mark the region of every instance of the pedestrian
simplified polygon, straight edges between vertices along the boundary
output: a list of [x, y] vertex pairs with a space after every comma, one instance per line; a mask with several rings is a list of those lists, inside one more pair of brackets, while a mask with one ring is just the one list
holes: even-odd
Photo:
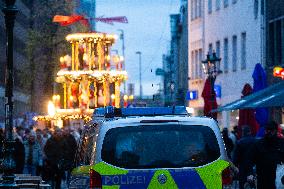
[[36, 135], [32, 130], [27, 137], [27, 139], [28, 140], [24, 141], [25, 153], [25, 166], [24, 173], [33, 175], [34, 176], [36, 175], [36, 171], [38, 166], [42, 166], [42, 150], [40, 145], [37, 141], [36, 139]]
[[231, 157], [233, 157], [236, 149], [236, 145], [238, 140], [237, 135], [238, 126], [234, 126], [232, 131], [229, 133], [229, 137], [232, 141], [234, 146], [232, 152], [231, 153]]
[[15, 141], [14, 154], [14, 158], [16, 166], [15, 173], [18, 174], [22, 174], [24, 170], [25, 160], [25, 148], [20, 136], [16, 133], [13, 133], [13, 136]]
[[224, 128], [222, 132], [222, 134], [223, 138], [227, 153], [228, 156], [231, 160], [231, 156], [234, 146], [232, 139], [230, 138], [229, 137], [228, 129], [226, 128]]
[[250, 126], [242, 126], [242, 136], [243, 136], [236, 144], [236, 149], [233, 158], [233, 164], [239, 168], [239, 187], [240, 189], [244, 189], [244, 186], [247, 180], [247, 175], [248, 177], [250, 173], [252, 173], [253, 166], [252, 163], [250, 163], [249, 159], [251, 158], [249, 157], [250, 153], [255, 141], [255, 138], [251, 135], [251, 131]]
[[[277, 134], [278, 128], [278, 124], [274, 121], [269, 121], [265, 126], [265, 133], [264, 138], [260, 139], [256, 141], [251, 150], [250, 162], [254, 164], [252, 165], [256, 165], [257, 185], [257, 189], [276, 189], [275, 183], [276, 173], [277, 164], [284, 162], [284, 140], [278, 137]], [[252, 176], [249, 176], [249, 177], [251, 181]]]
[[[39, 129], [37, 129], [36, 132], [36, 140], [37, 142], [40, 146], [42, 154], [41, 160], [39, 161], [43, 162], [44, 160], [45, 159], [44, 148], [46, 141], [47, 140], [44, 140], [42, 133], [43, 132]], [[36, 175], [41, 175], [43, 166], [43, 163], [39, 165], [38, 165], [36, 169]]]
[[5, 138], [4, 134], [4, 130], [2, 129], [0, 129], [0, 159], [3, 159], [4, 155], [3, 153], [4, 143]]
[[44, 148], [44, 152], [46, 157], [46, 160], [44, 166], [44, 173], [43, 178], [47, 180], [51, 181], [52, 187], [56, 189], [60, 189], [61, 187], [61, 183], [64, 172], [65, 171], [61, 169], [63, 160], [64, 158], [64, 144], [62, 135], [62, 131], [58, 128], [56, 128], [53, 134], [47, 141]]
[[71, 133], [71, 129], [68, 126], [64, 128], [63, 133], [63, 141], [64, 145], [63, 152], [63, 158], [62, 169], [67, 172], [66, 179], [67, 184], [69, 183], [69, 179], [70, 177], [71, 171], [74, 167], [74, 160], [77, 147], [77, 143], [75, 138], [74, 137]]

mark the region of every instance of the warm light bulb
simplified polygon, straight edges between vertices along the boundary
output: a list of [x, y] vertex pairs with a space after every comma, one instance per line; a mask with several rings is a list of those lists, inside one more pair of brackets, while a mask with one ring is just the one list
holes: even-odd
[[60, 62], [63, 63], [64, 61], [64, 57], [60, 57]]
[[53, 103], [54, 102], [49, 101], [48, 104], [48, 115], [52, 116], [51, 117], [55, 116], [55, 107]]
[[126, 101], [128, 100], [128, 96], [126, 95], [125, 94], [123, 98], [125, 102]]
[[130, 100], [133, 100], [134, 98], [133, 94], [132, 96], [131, 94], [129, 97]]
[[89, 60], [88, 59], [88, 55], [85, 53], [84, 52], [83, 59], [85, 61]]

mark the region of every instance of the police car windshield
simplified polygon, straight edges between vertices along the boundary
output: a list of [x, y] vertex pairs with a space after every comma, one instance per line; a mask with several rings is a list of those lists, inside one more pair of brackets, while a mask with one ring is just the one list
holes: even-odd
[[204, 165], [218, 159], [220, 156], [220, 149], [215, 135], [212, 129], [206, 126], [178, 125], [144, 125], [146, 126], [130, 127], [122, 127], [110, 129], [106, 134], [103, 144], [102, 153], [102, 159], [106, 162], [119, 167], [133, 169], [158, 168], [170, 168], [193, 167]]

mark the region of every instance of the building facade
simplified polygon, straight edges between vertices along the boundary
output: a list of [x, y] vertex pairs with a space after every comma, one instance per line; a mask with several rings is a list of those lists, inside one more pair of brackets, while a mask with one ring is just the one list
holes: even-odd
[[[16, 118], [22, 116], [26, 112], [30, 110], [30, 96], [26, 88], [26, 84], [23, 76], [27, 74], [26, 73], [29, 62], [25, 51], [27, 42], [28, 35], [28, 31], [30, 24], [30, 9], [28, 5], [27, 1], [23, 1], [19, 0], [20, 1], [16, 1], [16, 6], [20, 11], [17, 13], [14, 28], [14, 98], [14, 117]], [[0, 106], [3, 108], [0, 108], [0, 122], [4, 122], [5, 112], [5, 70], [7, 61], [6, 60], [6, 31], [5, 24], [4, 15], [1, 11], [0, 22], [0, 28], [1, 32], [0, 41], [0, 65], [1, 63], [0, 70]], [[0, 1], [0, 5], [2, 8], [5, 4], [4, 1]]]
[[163, 89], [165, 105], [167, 106], [172, 105], [187, 105], [186, 95], [188, 88], [188, 36], [188, 0], [181, 0], [180, 13], [178, 14], [174, 14], [170, 15], [171, 36], [170, 47], [169, 52], [163, 56]]
[[204, 57], [205, 35], [204, 37], [205, 32], [204, 7], [204, 1], [200, 0], [191, 0], [188, 4], [188, 18], [189, 22], [188, 25], [189, 29], [188, 52], [188, 60], [189, 66], [188, 64], [189, 80], [189, 91], [188, 89], [189, 97], [189, 107], [193, 108], [193, 115], [201, 115], [202, 113], [204, 103], [201, 95], [204, 83], [204, 75], [201, 62]]
[[[268, 84], [270, 85], [276, 82], [281, 81], [281, 78], [277, 78], [273, 77], [273, 67], [278, 66], [284, 67], [284, 1], [272, 0], [262, 0], [262, 4], [264, 4], [265, 22], [265, 29], [266, 27], [265, 34], [265, 39], [266, 44], [265, 53], [266, 67], [266, 71], [268, 78]], [[274, 117], [272, 118], [280, 123], [283, 121], [282, 115], [283, 116], [281, 108], [275, 108], [271, 110], [270, 115]]]
[[165, 55], [163, 55], [163, 68], [164, 72], [163, 76], [164, 84], [164, 94], [165, 104], [166, 106], [173, 105], [176, 103], [177, 99], [178, 88], [178, 84], [179, 58], [179, 52], [180, 26], [180, 15], [178, 14], [171, 14], [170, 17], [171, 36], [170, 47], [169, 52]]
[[[256, 63], [260, 63], [264, 66], [263, 55], [264, 50], [263, 41], [263, 15], [261, 11], [261, 4], [258, 0], [254, 1], [230, 0], [192, 0], [190, 4], [190, 11], [191, 22], [189, 26], [190, 45], [189, 50], [191, 57], [189, 64], [189, 71], [191, 75], [189, 90], [198, 90], [198, 99], [190, 101], [190, 105], [198, 110], [203, 109], [203, 100], [201, 96], [205, 78], [204, 74], [202, 73], [201, 60], [207, 58], [204, 56], [208, 53], [216, 52], [217, 56], [222, 58], [219, 70], [223, 72], [218, 75], [215, 84], [219, 88], [221, 92], [218, 99], [218, 105], [224, 105], [238, 99], [242, 96], [241, 92], [245, 83], [253, 84], [252, 74]], [[223, 112], [219, 116], [222, 125], [226, 127], [238, 123], [238, 113]]]
[[183, 0], [181, 1], [180, 12], [180, 20], [179, 29], [180, 35], [178, 43], [179, 48], [178, 49], [178, 71], [177, 90], [177, 105], [183, 105], [183, 106], [187, 104], [186, 95], [188, 88], [188, 9], [187, 0]]

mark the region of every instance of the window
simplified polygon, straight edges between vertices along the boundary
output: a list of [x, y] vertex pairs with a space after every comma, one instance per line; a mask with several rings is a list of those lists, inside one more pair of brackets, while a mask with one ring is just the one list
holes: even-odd
[[203, 74], [202, 63], [201, 64], [202, 58], [202, 49], [199, 49], [199, 78], [202, 78]]
[[212, 0], [208, 0], [208, 13], [211, 14], [212, 12]]
[[134, 169], [157, 168], [171, 168], [194, 167], [205, 165], [220, 158], [220, 149], [215, 135], [211, 127], [191, 125], [149, 125], [145, 126], [141, 125], [136, 127], [131, 126], [127, 127], [121, 127], [110, 129], [106, 134], [103, 142], [102, 151], [102, 160], [110, 164], [120, 167]]
[[202, 1], [201, 0], [197, 0], [199, 1], [199, 9], [198, 7], [199, 11], [199, 17], [203, 16], [201, 15], [202, 13], [201, 8], [202, 10], [202, 3], [201, 5]]
[[208, 53], [211, 55], [213, 52], [213, 46], [211, 42], [208, 47]]
[[228, 7], [229, 3], [228, 0], [224, 0], [224, 8]]
[[259, 6], [259, 2], [258, 1], [260, 0], [254, 0], [254, 15], [256, 20], [258, 16], [258, 14], [259, 10], [258, 12]]
[[246, 34], [245, 32], [241, 34], [241, 70], [247, 69], [246, 68]]
[[216, 2], [216, 10], [220, 10], [221, 2], [221, 0], [216, 0], [215, 4]]
[[268, 42], [269, 48], [269, 66], [273, 66], [275, 63], [275, 59], [274, 54], [275, 50], [275, 46], [274, 31], [274, 23], [269, 23], [269, 44]]
[[194, 20], [195, 18], [195, 9], [194, 2], [197, 0], [191, 0], [191, 10], [190, 8], [191, 12], [191, 20]]
[[229, 51], [228, 46], [228, 40], [226, 37], [224, 40], [224, 72], [227, 73], [228, 71], [228, 60], [229, 62], [228, 57], [228, 49]]
[[84, 132], [80, 140], [79, 144], [75, 157], [75, 162], [76, 166], [85, 165], [89, 165], [93, 163], [95, 158], [96, 152], [96, 143], [97, 135], [99, 131], [99, 128], [97, 124], [92, 124], [94, 125], [90, 125], [90, 128], [84, 131]]
[[191, 0], [191, 10], [190, 8], [191, 12], [191, 20], [195, 19], [194, 18], [194, 5], [193, 7], [194, 2], [193, 1], [195, 0]]
[[[220, 41], [217, 41], [216, 44], [216, 55], [219, 59], [220, 57]], [[221, 70], [220, 69], [220, 64], [217, 64], [217, 71]]]
[[191, 53], [191, 78], [194, 79], [195, 79], [194, 72], [194, 66], [195, 62], [194, 57], [195, 59], [194, 52], [193, 50]]
[[282, 62], [283, 57], [281, 56], [283, 56], [282, 51], [284, 47], [282, 47], [282, 40], [284, 40], [282, 34], [283, 27], [281, 27], [281, 20], [277, 20], [274, 24], [275, 24], [275, 51], [275, 55], [274, 55], [276, 60], [275, 60], [277, 65], [280, 65]]
[[232, 70], [234, 73], [237, 69], [237, 36], [233, 36], [232, 41]]
[[202, 63], [199, 63], [198, 49], [197, 51], [196, 49], [195, 54], [195, 61], [196, 59], [195, 66], [195, 71], [196, 79], [199, 78], [198, 69], [199, 71], [199, 65]]
[[197, 19], [197, 18], [201, 17], [201, 0], [191, 0], [191, 20]]
[[196, 0], [196, 18], [197, 18], [201, 17], [201, 0]]

